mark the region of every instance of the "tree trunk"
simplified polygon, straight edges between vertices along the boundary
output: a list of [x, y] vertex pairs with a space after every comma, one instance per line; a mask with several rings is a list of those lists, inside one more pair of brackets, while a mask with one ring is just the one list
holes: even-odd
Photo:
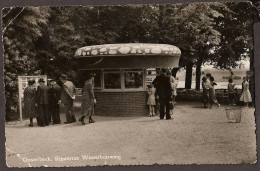
[[197, 63], [196, 70], [196, 90], [198, 90], [199, 92], [200, 88], [200, 85], [201, 81], [200, 83], [201, 77], [201, 67], [202, 63], [200, 59], [199, 59]]
[[172, 72], [172, 76], [175, 78], [176, 78], [177, 72], [178, 72], [180, 68], [178, 66], [177, 68], [173, 68], [171, 72]]
[[192, 79], [192, 71], [193, 63], [192, 62], [188, 62], [186, 66], [186, 72], [185, 85], [185, 89], [191, 89]]
[[253, 106], [255, 102], [255, 79], [254, 68], [253, 63], [254, 65], [254, 59], [253, 61], [254, 57], [252, 52], [250, 55], [250, 70], [249, 85], [249, 89], [251, 93], [252, 99]]

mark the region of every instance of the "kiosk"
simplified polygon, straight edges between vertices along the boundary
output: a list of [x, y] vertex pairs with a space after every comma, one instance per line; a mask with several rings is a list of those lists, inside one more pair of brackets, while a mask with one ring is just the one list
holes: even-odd
[[181, 54], [180, 49], [176, 46], [164, 44], [131, 43], [125, 44], [109, 44], [89, 46], [83, 47], [78, 49], [75, 54], [75, 59], [77, 63], [77, 69], [83, 74], [89, 72], [93, 72], [96, 74], [95, 81], [95, 93], [97, 101], [95, 110], [95, 114], [109, 116], [135, 116], [146, 115], [148, 114], [147, 99], [147, 84], [146, 80], [147, 72], [146, 74], [148, 68], [169, 68], [178, 67]]

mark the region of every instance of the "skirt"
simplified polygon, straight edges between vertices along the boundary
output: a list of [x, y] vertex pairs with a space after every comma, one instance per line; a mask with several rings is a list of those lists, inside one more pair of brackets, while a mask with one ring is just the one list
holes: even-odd
[[252, 102], [252, 99], [251, 94], [249, 90], [244, 90], [242, 93], [241, 98], [240, 96], [240, 101], [247, 102]]
[[148, 98], [147, 105], [156, 105], [155, 98], [155, 96], [154, 95], [150, 95]]

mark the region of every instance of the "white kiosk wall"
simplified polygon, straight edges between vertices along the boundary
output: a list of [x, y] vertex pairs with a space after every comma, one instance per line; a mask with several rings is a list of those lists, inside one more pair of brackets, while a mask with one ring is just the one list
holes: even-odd
[[45, 85], [47, 85], [47, 75], [39, 75], [37, 76], [18, 76], [18, 82], [19, 98], [19, 107], [20, 117], [20, 121], [22, 121], [22, 102], [24, 89], [28, 86], [28, 80], [33, 79], [34, 79], [36, 83], [35, 90], [39, 84], [38, 85], [38, 80], [41, 78], [43, 78], [45, 82]]

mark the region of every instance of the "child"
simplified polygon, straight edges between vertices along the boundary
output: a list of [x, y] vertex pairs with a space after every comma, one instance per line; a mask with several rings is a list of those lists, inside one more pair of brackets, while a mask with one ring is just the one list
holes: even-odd
[[242, 85], [243, 89], [241, 97], [240, 96], [240, 101], [243, 101], [245, 105], [246, 108], [248, 108], [248, 102], [252, 102], [252, 99], [251, 94], [249, 90], [249, 84], [246, 77], [243, 77], [243, 81]]
[[148, 91], [147, 91], [149, 96], [148, 98], [147, 105], [149, 105], [149, 108], [150, 114], [147, 116], [152, 117], [150, 116], [155, 116], [155, 104], [156, 106], [155, 97], [155, 92], [156, 90], [153, 86], [153, 84], [149, 84], [151, 85], [148, 85]]

